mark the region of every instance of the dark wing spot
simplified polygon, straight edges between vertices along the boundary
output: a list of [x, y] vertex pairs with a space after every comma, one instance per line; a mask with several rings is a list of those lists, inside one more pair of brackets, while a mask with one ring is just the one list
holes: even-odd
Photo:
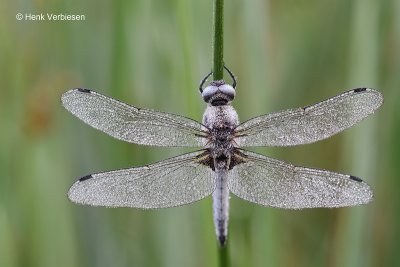
[[84, 93], [91, 93], [91, 90], [84, 88], [77, 88], [78, 91]]
[[357, 88], [353, 90], [355, 93], [366, 91], [367, 88]]
[[350, 175], [350, 179], [351, 179], [358, 182], [362, 182], [362, 179], [358, 177]]
[[79, 179], [80, 182], [90, 179], [94, 176], [91, 175], [87, 175]]

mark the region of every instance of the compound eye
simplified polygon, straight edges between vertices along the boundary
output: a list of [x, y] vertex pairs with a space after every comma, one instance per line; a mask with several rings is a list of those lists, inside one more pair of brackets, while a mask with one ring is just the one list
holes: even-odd
[[217, 92], [218, 88], [218, 87], [210, 85], [211, 86], [207, 86], [204, 90], [203, 89], [202, 96], [205, 102], [209, 102], [207, 101]]
[[230, 100], [234, 99], [236, 93], [234, 88], [230, 85], [229, 84], [226, 84], [222, 85], [218, 88], [220, 92], [221, 92], [226, 95], [230, 98], [232, 99]]

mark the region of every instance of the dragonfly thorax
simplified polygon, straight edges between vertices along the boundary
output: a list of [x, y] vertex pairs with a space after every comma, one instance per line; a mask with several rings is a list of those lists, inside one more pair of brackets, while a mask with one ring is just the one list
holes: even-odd
[[224, 157], [230, 157], [235, 146], [234, 137], [234, 131], [239, 123], [238, 116], [234, 108], [230, 105], [225, 105], [217, 106], [209, 105], [206, 109], [203, 118], [203, 123], [209, 130], [209, 134], [207, 147], [210, 151], [213, 157], [213, 158]]
[[214, 158], [223, 157], [230, 157], [234, 148], [233, 135], [233, 130], [229, 128], [216, 128], [211, 131], [209, 147]]

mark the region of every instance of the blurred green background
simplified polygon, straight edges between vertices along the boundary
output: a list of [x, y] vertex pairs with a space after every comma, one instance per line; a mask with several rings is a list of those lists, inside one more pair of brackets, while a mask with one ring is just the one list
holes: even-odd
[[[79, 177], [90, 173], [147, 164], [187, 151], [182, 149], [145, 147], [118, 141], [85, 125], [61, 107], [60, 95], [72, 87], [87, 87], [134, 105], [185, 115], [200, 121], [205, 106], [198, 93], [198, 83], [212, 68], [212, 1], [177, 0], [173, 1], [43, 1], [21, 1], [1, 0], [0, 6], [0, 266], [175, 266], [217, 266], [217, 247], [212, 220], [211, 198], [179, 208], [150, 211], [85, 207], [69, 203], [66, 194], [69, 186]], [[323, 1], [255, 1], [225, 0], [225, 62], [238, 77], [237, 99], [234, 104], [242, 121], [254, 116], [284, 109], [312, 104], [351, 88], [367, 86], [379, 89], [385, 95], [385, 103], [377, 113], [354, 127], [330, 139], [306, 146], [256, 149], [261, 153], [300, 165], [326, 169], [360, 176], [374, 188], [375, 201], [363, 207], [293, 211], [273, 209], [251, 204], [232, 196], [228, 247], [231, 266], [400, 266], [400, 140], [400, 1], [393, 0]], [[86, 21], [18, 21], [15, 17], [18, 12], [37, 14], [43, 13], [84, 14]]]

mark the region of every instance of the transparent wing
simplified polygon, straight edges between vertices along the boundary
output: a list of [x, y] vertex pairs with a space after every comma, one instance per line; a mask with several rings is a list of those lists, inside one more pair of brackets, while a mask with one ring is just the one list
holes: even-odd
[[172, 207], [187, 204], [201, 199], [211, 194], [215, 188], [215, 182], [214, 173], [211, 168], [203, 164], [209, 157], [208, 152], [200, 151], [179, 156], [147, 166], [113, 171], [94, 174], [83, 177], [73, 184], [68, 193], [69, 199], [74, 202], [87, 205], [113, 207], [131, 207], [147, 209]]
[[202, 146], [203, 138], [208, 134], [202, 128], [201, 124], [193, 120], [177, 115], [145, 109], [137, 108], [87, 89], [73, 89], [63, 94], [61, 99], [64, 107], [74, 115], [91, 126], [121, 140], [133, 143], [145, 145], [164, 146]]
[[291, 209], [313, 208], [320, 207], [341, 207], [358, 205], [370, 202], [373, 198], [373, 194], [370, 187], [358, 177], [321, 170], [294, 166], [281, 161], [250, 152], [241, 150], [243, 151], [235, 154], [235, 161], [240, 163], [233, 168], [230, 172], [228, 180], [228, 186], [232, 193], [241, 198], [258, 204], [273, 207]]
[[374, 112], [383, 102], [383, 97], [381, 93], [375, 90], [367, 88], [360, 88], [351, 90], [334, 97], [310, 106], [260, 116], [249, 120], [238, 126], [236, 133], [236, 142], [241, 146], [288, 146], [311, 143], [316, 141], [325, 139], [352, 126]]

